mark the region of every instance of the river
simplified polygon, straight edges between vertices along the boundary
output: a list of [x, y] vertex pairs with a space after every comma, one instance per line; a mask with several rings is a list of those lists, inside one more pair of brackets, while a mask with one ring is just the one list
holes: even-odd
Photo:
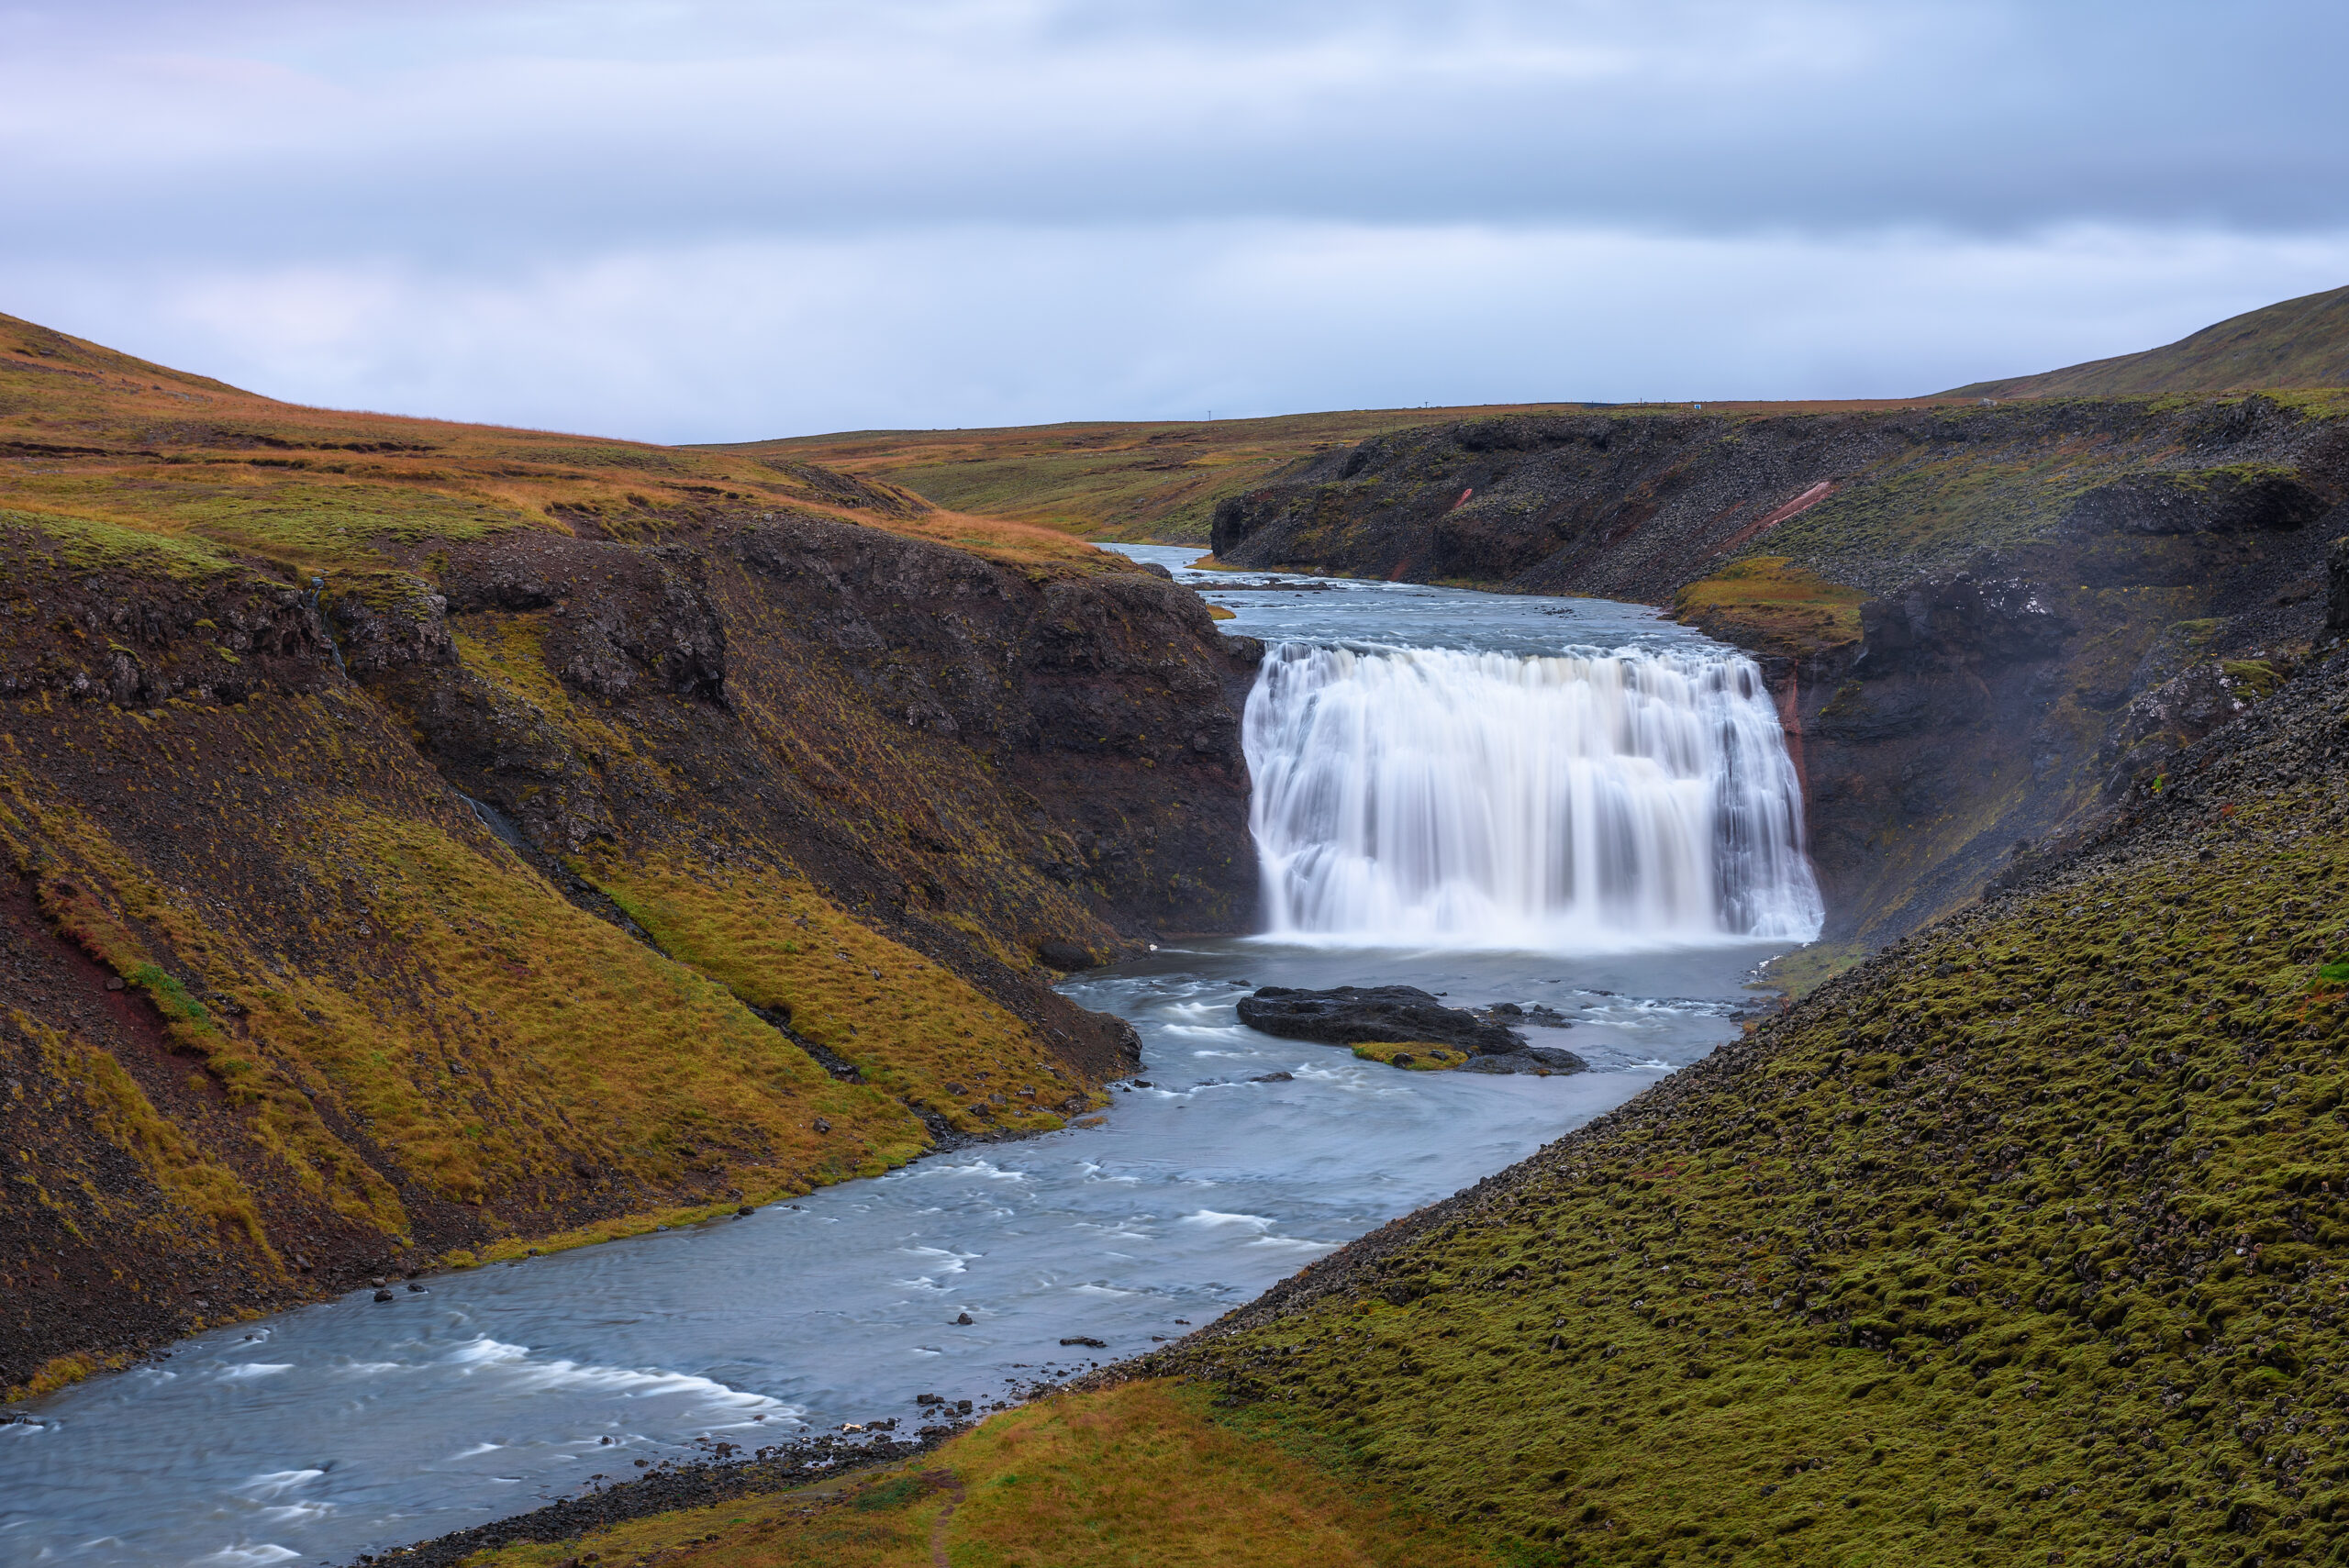
[[[1786, 841], [1792, 781], [1747, 665], [1641, 606], [1186, 570], [1193, 550], [1125, 547], [1194, 581], [1235, 613], [1225, 628], [1286, 644], [1250, 705], [1249, 742], [1272, 888], [1266, 937], [1167, 944], [1143, 960], [1070, 979], [1069, 995], [1136, 1024], [1145, 1066], [1099, 1118], [1033, 1140], [953, 1151], [737, 1218], [430, 1279], [380, 1304], [368, 1292], [185, 1340], [146, 1363], [10, 1409], [0, 1429], [0, 1562], [144, 1565], [334, 1562], [516, 1512], [666, 1458], [886, 1418], [918, 1425], [920, 1395], [987, 1404], [1201, 1325], [1347, 1240], [1513, 1162], [1731, 1037], [1753, 969], [1816, 929], [1816, 894]], [[1239, 1027], [1232, 1006], [1257, 984], [1416, 984], [1459, 1005], [1547, 1004], [1572, 1026], [1527, 1033], [1579, 1053], [1592, 1071], [1550, 1077], [1407, 1073]]]

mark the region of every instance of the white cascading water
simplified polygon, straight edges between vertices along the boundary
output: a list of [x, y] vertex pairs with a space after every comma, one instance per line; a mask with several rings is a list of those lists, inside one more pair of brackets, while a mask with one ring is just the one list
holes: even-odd
[[1251, 822], [1262, 863], [1268, 934], [1394, 943], [1621, 949], [1749, 938], [1809, 940], [1819, 933], [1823, 906], [1804, 850], [1800, 791], [1772, 700], [1753, 662], [1735, 654], [1626, 651], [1606, 655], [1541, 657], [1440, 650], [1359, 651], [1290, 642], [1270, 651], [1245, 709], [1244, 742], [1254, 786]]

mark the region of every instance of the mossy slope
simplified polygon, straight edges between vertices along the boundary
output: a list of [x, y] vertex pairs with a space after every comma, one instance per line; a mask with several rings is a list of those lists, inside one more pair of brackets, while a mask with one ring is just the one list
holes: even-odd
[[1860, 590], [1831, 583], [1778, 555], [1746, 558], [1681, 588], [1673, 600], [1674, 617], [1717, 639], [1762, 652], [1806, 660], [1857, 643], [1861, 637], [1860, 606], [1869, 595]]
[[[71, 743], [44, 745], [38, 708], [0, 730], [0, 850], [57, 930], [153, 1006], [168, 1056], [128, 1061], [160, 1077], [176, 1069], [217, 1086], [228, 1115], [182, 1129], [161, 1116], [121, 1064], [28, 1014], [14, 1024], [36, 1080], [70, 1076], [108, 1095], [115, 1121], [93, 1115], [88, 1159], [128, 1158], [168, 1199], [157, 1211], [203, 1209], [252, 1257], [187, 1324], [233, 1313], [259, 1289], [299, 1290], [315, 1258], [320, 1284], [569, 1230], [596, 1218], [763, 1198], [902, 1162], [930, 1140], [903, 1105], [876, 1090], [837, 1082], [722, 985], [573, 906], [469, 815], [370, 706], [338, 691], [320, 696], [253, 697], [235, 709], [76, 717]], [[26, 1320], [17, 1347], [64, 1349], [72, 1328]], [[79, 1242], [103, 1254], [109, 1238], [83, 1230]]]

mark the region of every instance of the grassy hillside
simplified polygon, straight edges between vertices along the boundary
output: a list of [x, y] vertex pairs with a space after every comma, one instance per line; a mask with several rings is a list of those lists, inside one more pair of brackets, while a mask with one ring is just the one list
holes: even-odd
[[1249, 906], [1243, 773], [1226, 687], [1247, 673], [1194, 595], [1058, 531], [942, 511], [885, 484], [758, 457], [293, 407], [0, 317], [0, 1141], [14, 1173], [0, 1218], [0, 1389], [50, 1387], [172, 1335], [399, 1273], [604, 1238], [889, 1168], [947, 1139], [1013, 1136], [1055, 1127], [1127, 1065], [1131, 1031], [1059, 997], [1052, 971], [1139, 942], [1158, 923], [1212, 929]]
[[2349, 387], [2349, 286], [2270, 305], [2210, 326], [2164, 347], [2034, 374], [1970, 384], [1939, 395], [1983, 397], [2145, 395], [2198, 391]]
[[1252, 486], [1275, 468], [1304, 455], [1352, 444], [1373, 433], [1461, 414], [1461, 410], [1385, 410], [1216, 421], [1089, 422], [995, 429], [852, 432], [709, 448], [712, 452], [761, 457], [783, 464], [810, 462], [911, 490], [939, 506], [1087, 536], [1202, 543], [1217, 500]]
[[1003, 562], [1115, 568], [1119, 565], [1051, 530], [945, 512], [884, 483], [866, 483], [801, 462], [777, 464], [749, 450], [662, 448], [638, 442], [295, 406], [153, 364], [9, 317], [0, 315], [0, 507], [118, 525], [141, 539], [85, 531], [79, 548], [85, 558], [133, 544], [150, 553], [194, 539], [297, 575], [333, 570], [379, 572], [385, 547], [417, 541], [474, 539], [518, 527], [571, 528], [573, 518], [618, 539], [651, 539], [670, 511], [698, 506], [786, 506], [959, 546]]
[[[1569, 404], [1346, 411], [1218, 421], [1091, 422], [996, 429], [852, 432], [701, 449], [715, 452], [817, 463], [910, 490], [941, 506], [1098, 538], [1206, 544], [1216, 503], [1251, 489], [1293, 461], [1346, 448], [1381, 433], [1453, 420], [1510, 414], [1574, 411], [1609, 406]], [[1708, 407], [1806, 411], [1888, 406], [1857, 404], [1711, 405]]]

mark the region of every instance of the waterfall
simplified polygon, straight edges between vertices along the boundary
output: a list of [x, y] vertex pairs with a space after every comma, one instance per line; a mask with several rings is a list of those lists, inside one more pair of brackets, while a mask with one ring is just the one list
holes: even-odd
[[1267, 932], [1366, 941], [1528, 948], [1635, 948], [1743, 938], [1811, 940], [1824, 912], [1804, 849], [1800, 792], [1771, 698], [1753, 662], [1734, 653], [1631, 651], [1545, 658], [1441, 650], [1357, 651], [1289, 642], [1269, 652], [1245, 708], [1244, 742], [1254, 787], [1251, 822], [1263, 868]]

